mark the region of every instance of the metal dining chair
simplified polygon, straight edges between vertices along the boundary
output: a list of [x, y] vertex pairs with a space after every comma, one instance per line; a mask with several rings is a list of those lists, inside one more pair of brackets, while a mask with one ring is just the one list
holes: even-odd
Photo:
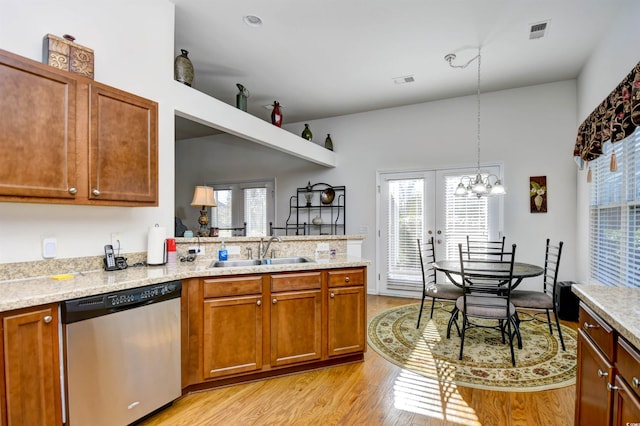
[[[453, 284], [436, 283], [436, 273], [432, 265], [435, 261], [435, 251], [434, 238], [430, 237], [428, 241], [423, 248], [420, 239], [417, 239], [417, 245], [422, 275], [422, 281], [423, 287], [421, 304], [416, 328], [419, 328], [424, 306], [424, 302], [427, 297], [431, 298], [430, 318], [434, 317], [433, 316], [435, 300], [455, 301], [458, 297], [462, 295], [463, 289]], [[427, 264], [425, 268], [425, 259]], [[460, 331], [458, 327], [458, 335]], [[452, 310], [450, 313], [455, 312]]]
[[[556, 245], [552, 244], [548, 238], [546, 242], [544, 271], [543, 276], [543, 286], [542, 291], [514, 290], [511, 296], [511, 301], [518, 309], [539, 310], [545, 310], [550, 333], [553, 336], [552, 323], [550, 316], [550, 311], [553, 311], [555, 322], [563, 351], [566, 350], [558, 317], [558, 305], [556, 302], [556, 294], [557, 280], [560, 260], [562, 252], [563, 242], [561, 241]], [[516, 320], [520, 321], [519, 316]]]
[[[461, 269], [461, 281], [464, 288], [463, 294], [456, 301], [456, 307], [462, 317], [461, 341], [459, 359], [462, 361], [466, 333], [469, 329], [478, 327], [495, 329], [500, 330], [503, 344], [505, 343], [505, 332], [509, 339], [512, 365], [516, 365], [513, 343], [514, 336], [517, 337], [518, 347], [522, 349], [522, 342], [516, 316], [516, 309], [511, 300], [511, 289], [513, 281], [513, 269], [516, 250], [516, 246], [514, 243], [510, 252], [503, 252], [495, 259], [490, 259], [469, 258], [469, 254], [463, 250], [462, 244], [458, 244]], [[481, 324], [473, 319], [481, 319], [496, 320], [498, 325]]]
[[505, 240], [505, 236], [498, 240], [487, 240], [474, 238], [467, 235], [466, 237], [467, 245], [467, 249], [466, 251], [469, 258], [474, 257], [488, 258], [491, 257], [495, 258], [500, 256], [503, 251], [504, 253]]

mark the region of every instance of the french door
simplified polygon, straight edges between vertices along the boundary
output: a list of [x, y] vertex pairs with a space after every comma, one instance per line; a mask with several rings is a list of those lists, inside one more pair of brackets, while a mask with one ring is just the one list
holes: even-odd
[[[418, 253], [417, 238], [423, 243], [434, 237], [436, 259], [458, 259], [458, 243], [466, 243], [466, 236], [471, 235], [480, 239], [493, 239], [502, 236], [502, 205], [501, 198], [487, 197], [461, 197], [453, 195], [462, 176], [469, 176], [475, 174], [475, 169], [449, 169], [445, 170], [412, 171], [408, 172], [378, 173], [378, 217], [377, 262], [378, 293], [402, 296], [420, 296], [422, 289], [422, 278]], [[483, 167], [483, 171], [499, 175], [499, 166]]]

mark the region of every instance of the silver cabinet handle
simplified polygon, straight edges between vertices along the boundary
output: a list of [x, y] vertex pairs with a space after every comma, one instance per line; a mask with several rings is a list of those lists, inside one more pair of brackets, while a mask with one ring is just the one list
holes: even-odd
[[261, 300], [259, 300], [261, 299], [257, 300], [256, 304], [258, 305], [256, 306], [261, 306]]
[[608, 375], [608, 373], [606, 372], [604, 372], [601, 370], [599, 368], [597, 373], [599, 377], [607, 377]]
[[610, 391], [614, 391], [619, 389], [619, 387], [611, 385], [610, 383], [607, 383], [607, 389]]
[[587, 329], [594, 328], [600, 328], [600, 326], [596, 324], [597, 325], [593, 325], [586, 322], [584, 322], [583, 327], [583, 328]]
[[345, 277], [345, 281], [346, 283], [350, 282], [350, 277], [348, 276]]
[[77, 192], [77, 188], [73, 187], [72, 187], [68, 189], [68, 191], [71, 195], [75, 195]]
[[335, 296], [335, 295], [332, 291], [330, 294], [330, 298], [334, 298]]
[[94, 196], [98, 196], [100, 195], [100, 191], [96, 188], [95, 187], [92, 191], [92, 193]]
[[275, 299], [272, 299], [272, 303], [275, 304], [277, 303], [277, 299], [273, 298]]
[[53, 319], [52, 316], [48, 315], [43, 318], [43, 321], [48, 324], [52, 322]]
[[633, 377], [632, 380], [632, 385], [637, 388], [640, 387], [640, 381], [637, 377]]

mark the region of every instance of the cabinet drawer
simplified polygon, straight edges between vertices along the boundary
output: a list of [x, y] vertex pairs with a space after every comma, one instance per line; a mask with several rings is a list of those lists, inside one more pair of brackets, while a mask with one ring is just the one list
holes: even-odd
[[333, 270], [328, 272], [329, 287], [349, 286], [358, 285], [364, 285], [364, 269], [360, 268], [355, 269]]
[[581, 303], [579, 313], [579, 319], [580, 329], [591, 338], [591, 339], [596, 345], [610, 360], [615, 360], [614, 351], [615, 347], [614, 344], [615, 334], [613, 329], [593, 311]]
[[204, 298], [221, 297], [241, 295], [258, 294], [262, 293], [262, 276], [245, 276], [243, 277], [217, 279], [208, 279], [204, 280]]
[[640, 392], [640, 352], [632, 345], [621, 337], [618, 337], [617, 342], [617, 358], [615, 364], [619, 373], [630, 386], [633, 391], [638, 395]]
[[274, 292], [309, 289], [321, 289], [321, 272], [308, 272], [306, 273], [280, 274], [276, 275], [271, 275], [271, 291]]

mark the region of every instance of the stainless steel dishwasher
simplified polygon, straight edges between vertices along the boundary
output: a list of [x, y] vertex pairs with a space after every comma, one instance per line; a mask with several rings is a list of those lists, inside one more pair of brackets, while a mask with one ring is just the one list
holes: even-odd
[[66, 331], [66, 360], [68, 408], [68, 426], [95, 425], [116, 426], [129, 424], [170, 403], [181, 395], [180, 330], [180, 307], [181, 281], [170, 282], [66, 301], [62, 307], [62, 316]]

